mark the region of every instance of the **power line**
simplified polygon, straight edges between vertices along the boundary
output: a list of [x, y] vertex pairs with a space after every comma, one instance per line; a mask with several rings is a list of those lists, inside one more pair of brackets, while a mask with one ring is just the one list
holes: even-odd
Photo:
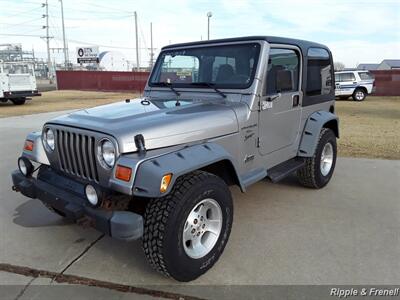
[[[19, 12], [14, 14], [8, 15], [10, 14], [7, 14], [7, 18], [8, 18], [20, 15], [29, 13], [33, 11], [41, 9], [41, 6], [38, 7], [24, 11]], [[39, 5], [40, 5], [40, 3], [36, 3]]]
[[42, 37], [41, 35], [37, 35], [21, 34], [13, 34], [15, 33], [9, 34], [4, 34], [0, 33], [1, 36], [18, 36], [33, 37]]
[[[103, 44], [89, 42], [87, 41], [81, 41], [73, 39], [68, 39], [69, 42], [86, 45], [92, 46], [96, 46], [108, 48], [119, 49], [134, 50], [137, 48], [133, 47], [116, 46]], [[62, 38], [57, 36], [54, 38], [60, 41], [61, 41]], [[140, 47], [137, 49], [148, 49], [146, 48], [140, 48]]]
[[8, 25], [3, 27], [21, 26], [31, 26], [32, 24], [27, 25], [23, 25], [31, 22], [34, 21], [43, 19], [41, 18], [35, 18], [33, 19], [32, 19], [18, 23], [0, 23], [1, 24], [6, 25], [6, 24]]
[[[101, 5], [97, 3], [96, 2], [96, 7], [101, 8], [103, 8], [107, 10], [108, 11], [112, 10], [120, 12], [124, 12], [132, 14], [132, 12], [130, 11], [121, 10], [121, 9], [113, 7]], [[93, 3], [89, 3], [85, 1], [80, 1], [84, 4], [88, 5], [92, 8], [93, 7]]]
[[[109, 16], [112, 15], [113, 17], [126, 16], [132, 16], [132, 12], [121, 12], [119, 9], [117, 12], [113, 12], [107, 11], [98, 10], [92, 7], [90, 9], [86, 10], [87, 9], [69, 7], [65, 7], [65, 10], [68, 11], [73, 11], [81, 14], [84, 13], [88, 13], [91, 15], [96, 14]], [[55, 7], [56, 6], [50, 5], [48, 6], [51, 8]], [[103, 18], [104, 18], [104, 16], [100, 16]], [[97, 3], [96, 6], [97, 8]]]

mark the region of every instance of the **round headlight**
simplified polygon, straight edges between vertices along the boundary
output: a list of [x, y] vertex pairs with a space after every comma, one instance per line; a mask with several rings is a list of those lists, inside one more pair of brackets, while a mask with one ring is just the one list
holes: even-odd
[[101, 147], [101, 157], [102, 159], [108, 167], [112, 167], [114, 166], [116, 153], [113, 143], [108, 140], [104, 140], [101, 144], [100, 149]]
[[47, 128], [44, 133], [44, 141], [48, 148], [52, 151], [55, 149], [55, 138], [54, 133], [51, 128]]

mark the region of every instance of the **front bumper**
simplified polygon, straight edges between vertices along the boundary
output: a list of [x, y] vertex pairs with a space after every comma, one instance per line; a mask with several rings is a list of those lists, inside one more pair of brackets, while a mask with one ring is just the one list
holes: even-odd
[[4, 92], [4, 98], [9, 99], [25, 98], [28, 97], [41, 96], [41, 93], [36, 90], [34, 91], [20, 91], [8, 92]]
[[[114, 238], [125, 240], [135, 240], [140, 238], [143, 234], [143, 219], [141, 215], [128, 211], [111, 211], [91, 207], [83, 197], [73, 191], [83, 189], [84, 185], [65, 177], [52, 172], [51, 177], [52, 182], [57, 182], [56, 186], [38, 178], [26, 177], [18, 170], [15, 170], [12, 174], [13, 190], [19, 191], [24, 195], [30, 198], [41, 200], [46, 206], [50, 206], [57, 211], [64, 215], [69, 219], [76, 221], [87, 218], [92, 226], [98, 230]], [[68, 187], [69, 189], [64, 189], [60, 187]]]

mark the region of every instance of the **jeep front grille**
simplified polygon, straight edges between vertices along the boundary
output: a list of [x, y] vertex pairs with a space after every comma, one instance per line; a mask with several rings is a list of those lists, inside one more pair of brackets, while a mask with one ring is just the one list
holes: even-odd
[[60, 165], [60, 169], [65, 172], [82, 178], [97, 181], [99, 180], [96, 163], [96, 159], [95, 138], [92, 136], [71, 132], [64, 130], [56, 129], [56, 144], [58, 151]]

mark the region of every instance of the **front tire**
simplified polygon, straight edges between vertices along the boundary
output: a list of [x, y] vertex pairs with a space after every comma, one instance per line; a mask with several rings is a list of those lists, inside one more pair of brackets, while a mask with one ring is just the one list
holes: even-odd
[[336, 136], [332, 130], [328, 128], [322, 128], [314, 155], [314, 156], [306, 159], [306, 164], [302, 168], [297, 171], [297, 175], [300, 183], [307, 187], [314, 188], [318, 189], [324, 187], [330, 180], [333, 174], [336, 162], [337, 152]]
[[165, 275], [180, 281], [191, 281], [202, 275], [214, 265], [224, 250], [230, 234], [233, 218], [233, 206], [231, 194], [225, 182], [220, 178], [212, 174], [202, 171], [196, 171], [180, 177], [176, 181], [172, 191], [164, 197], [151, 199], [146, 208], [143, 241], [143, 248], [148, 261], [156, 270]]
[[21, 105], [25, 104], [26, 100], [26, 98], [16, 98], [18, 99], [14, 99], [10, 100], [12, 101], [14, 105]]
[[354, 101], [361, 101], [365, 100], [366, 96], [366, 92], [362, 89], [361, 88], [357, 88], [353, 93], [352, 97]]

